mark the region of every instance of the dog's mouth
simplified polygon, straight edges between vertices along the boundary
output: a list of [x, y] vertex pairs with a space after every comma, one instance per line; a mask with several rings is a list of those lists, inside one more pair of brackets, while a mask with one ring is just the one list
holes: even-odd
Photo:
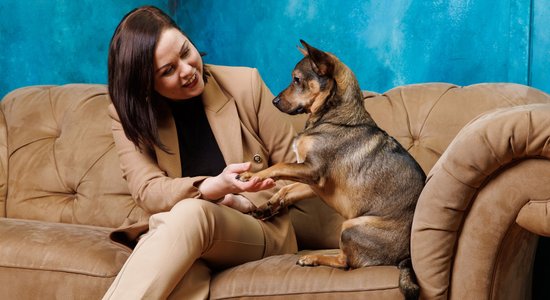
[[281, 101], [281, 97], [277, 96], [272, 101], [275, 106], [282, 112], [287, 114], [292, 115], [307, 113], [307, 110], [301, 105], [299, 105], [295, 108], [289, 107], [290, 105], [284, 101]]
[[303, 106], [299, 106], [292, 110], [287, 110], [277, 105], [276, 105], [277, 107], [280, 111], [286, 113], [284, 114], [295, 115], [303, 114], [307, 113], [307, 111]]
[[306, 109], [304, 107], [300, 106], [295, 109], [290, 111], [284, 112], [290, 115], [295, 115], [300, 114], [307, 113]]
[[305, 108], [300, 106], [291, 113], [293, 115], [306, 113], [306, 112]]

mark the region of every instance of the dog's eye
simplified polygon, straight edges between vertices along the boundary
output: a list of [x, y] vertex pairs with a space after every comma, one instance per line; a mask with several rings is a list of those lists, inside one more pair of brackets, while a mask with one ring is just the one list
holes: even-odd
[[293, 79], [293, 83], [296, 84], [300, 84], [300, 78], [298, 77], [294, 77]]

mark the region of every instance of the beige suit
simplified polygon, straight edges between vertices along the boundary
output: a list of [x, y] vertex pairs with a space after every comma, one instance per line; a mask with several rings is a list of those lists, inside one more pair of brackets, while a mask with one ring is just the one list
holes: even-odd
[[[114, 107], [110, 105], [109, 111], [113, 121], [112, 130], [124, 176], [128, 183], [130, 191], [139, 206], [152, 216], [146, 220], [130, 221], [112, 235], [115, 239], [132, 241], [149, 229], [141, 238], [135, 249], [105, 297], [114, 299], [131, 298], [164, 298], [175, 288], [174, 293], [183, 291], [188, 299], [196, 287], [201, 298], [207, 295], [209, 272], [204, 263], [212, 267], [225, 267], [275, 254], [296, 252], [297, 248], [293, 229], [288, 215], [284, 214], [267, 222], [261, 222], [235, 210], [202, 200], [197, 187], [206, 177], [191, 177], [181, 178], [181, 166], [175, 122], [169, 112], [159, 123], [159, 133], [161, 140], [171, 153], [157, 149], [152, 153], [141, 152], [126, 138]], [[295, 160], [291, 147], [294, 132], [291, 125], [271, 103], [273, 96], [255, 69], [208, 65], [209, 75], [202, 97], [207, 117], [226, 164], [251, 161], [253, 170], [258, 170], [278, 162]], [[255, 193], [242, 193], [257, 206], [264, 204], [278, 188]]]

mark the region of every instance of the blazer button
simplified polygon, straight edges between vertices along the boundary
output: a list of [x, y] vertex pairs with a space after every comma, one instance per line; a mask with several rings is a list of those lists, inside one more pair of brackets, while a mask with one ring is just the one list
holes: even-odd
[[253, 157], [254, 162], [259, 163], [263, 162], [262, 161], [262, 159], [260, 155], [259, 154], [255, 154]]

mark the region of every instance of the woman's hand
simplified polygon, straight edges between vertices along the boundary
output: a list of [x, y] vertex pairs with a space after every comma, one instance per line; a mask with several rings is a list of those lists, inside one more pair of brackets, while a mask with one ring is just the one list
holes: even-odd
[[243, 213], [248, 213], [255, 210], [257, 208], [256, 207], [250, 200], [245, 197], [241, 195], [229, 194], [227, 194], [222, 201], [218, 202], [218, 204], [224, 205], [230, 207]]
[[275, 186], [274, 180], [269, 178], [267, 179], [261, 180], [257, 178], [253, 178], [249, 181], [245, 182], [235, 179], [237, 175], [245, 171], [248, 171], [250, 167], [250, 163], [248, 161], [247, 163], [231, 164], [226, 167], [218, 176], [206, 178], [199, 187], [199, 191], [201, 192], [203, 199], [211, 200], [215, 200], [223, 198], [229, 194], [237, 194], [243, 192], [255, 192], [271, 188]]

